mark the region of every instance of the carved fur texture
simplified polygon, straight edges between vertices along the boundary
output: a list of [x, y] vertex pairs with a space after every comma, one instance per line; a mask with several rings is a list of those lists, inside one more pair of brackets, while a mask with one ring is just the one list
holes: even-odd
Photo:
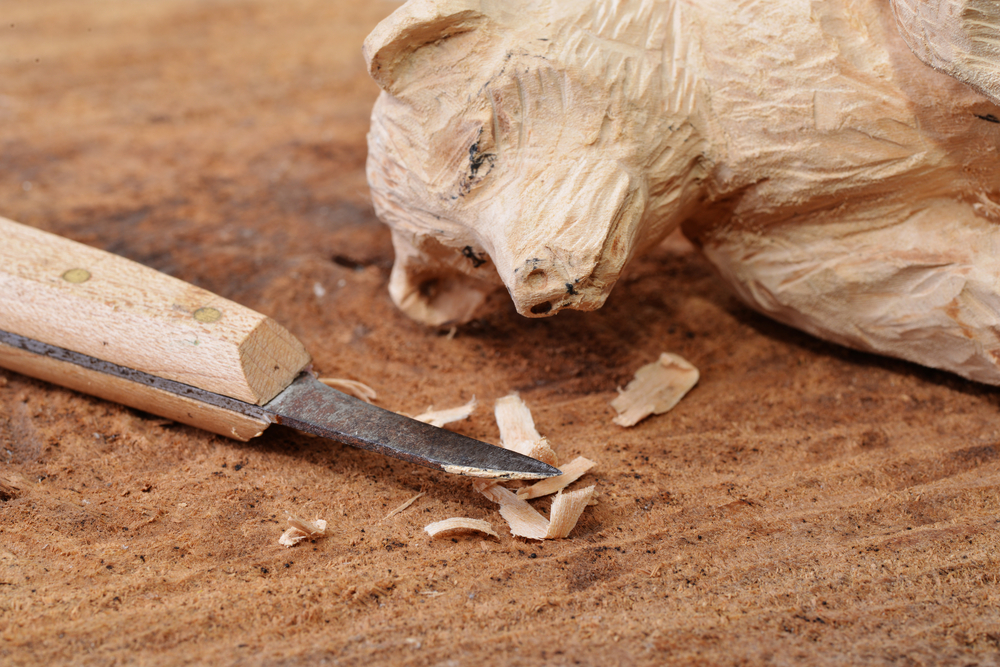
[[470, 320], [489, 292], [503, 283], [522, 314], [532, 317], [601, 306], [632, 256], [682, 226], [746, 303], [777, 319], [832, 341], [945, 369], [978, 381], [1000, 385], [1000, 156], [1000, 3], [983, 0], [620, 0], [562, 0], [558, 2], [422, 0], [408, 2], [377, 27], [364, 44], [371, 74], [384, 90], [372, 114], [368, 175], [377, 212], [391, 227], [397, 256], [390, 287], [395, 302], [411, 316], [433, 326]]

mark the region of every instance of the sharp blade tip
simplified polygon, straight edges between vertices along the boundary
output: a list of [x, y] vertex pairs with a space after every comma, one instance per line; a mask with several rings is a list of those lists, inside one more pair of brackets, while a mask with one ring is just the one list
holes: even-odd
[[538, 461], [539, 466], [538, 467], [543, 469], [537, 473], [536, 479], [543, 479], [561, 475], [564, 473], [559, 468], [543, 462]]
[[534, 465], [530, 465], [530, 469], [504, 470], [480, 468], [469, 466], [450, 465], [446, 464], [442, 465], [443, 470], [448, 473], [474, 477], [503, 480], [530, 479], [545, 479], [563, 474], [561, 470], [543, 462], [531, 459]]

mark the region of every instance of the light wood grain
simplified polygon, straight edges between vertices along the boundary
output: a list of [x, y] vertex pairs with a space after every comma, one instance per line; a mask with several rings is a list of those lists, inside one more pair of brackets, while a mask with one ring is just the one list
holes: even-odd
[[995, 102], [1000, 103], [1000, 16], [1000, 4], [994, 0], [892, 0], [892, 8], [902, 36], [915, 55], [928, 65], [948, 74], [975, 88]]
[[209, 292], [126, 259], [0, 217], [0, 329], [250, 403], [264, 404], [285, 388], [310, 361], [305, 349], [289, 332], [265, 316]]
[[79, 366], [75, 364], [38, 355], [0, 343], [0, 366], [16, 372], [141, 410], [241, 441], [246, 441], [261, 434], [271, 423], [238, 413]]
[[1000, 188], [1000, 4], [994, 0], [782, 0], [742, 3], [725, 0], [568, 0], [552, 3], [415, 0], [400, 7], [367, 37], [364, 49], [370, 73], [383, 91], [372, 113], [367, 170], [376, 212], [392, 229], [396, 257], [389, 288], [402, 311], [429, 325], [457, 324], [474, 318], [495, 286], [505, 285], [519, 313], [529, 317], [550, 316], [563, 309], [594, 310], [602, 305], [630, 260], [681, 226], [748, 305], [780, 321], [835, 342], [951, 371], [969, 379], [1000, 385]]

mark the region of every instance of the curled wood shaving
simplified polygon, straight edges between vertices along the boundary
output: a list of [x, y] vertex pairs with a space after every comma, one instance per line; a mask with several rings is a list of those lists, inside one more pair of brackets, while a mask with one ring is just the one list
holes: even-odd
[[288, 519], [290, 526], [279, 538], [279, 544], [290, 547], [305, 539], [324, 535], [327, 527], [327, 521], [320, 519], [309, 521], [289, 517]]
[[515, 393], [497, 400], [495, 407], [495, 417], [500, 431], [502, 444], [505, 449], [511, 450], [552, 465], [557, 465], [558, 458], [548, 441], [539, 434], [535, 427], [531, 413], [521, 398]]
[[468, 418], [478, 404], [474, 396], [469, 402], [461, 406], [447, 409], [437, 410], [430, 410], [413, 418], [414, 419], [437, 427], [441, 427], [449, 423], [462, 420]]
[[[512, 535], [537, 540], [567, 537], [594, 495], [595, 486], [563, 495], [561, 490], [584, 474], [595, 464], [581, 456], [563, 467], [564, 474], [541, 482], [515, 493], [493, 480], [473, 480], [473, 488], [490, 500], [500, 505], [500, 513], [510, 526]], [[547, 441], [536, 431], [530, 411], [518, 395], [512, 394], [497, 400], [495, 414], [504, 447], [555, 465], [557, 458]], [[551, 519], [547, 519], [528, 504], [526, 500], [555, 492], [559, 492], [552, 506]]]
[[450, 535], [457, 532], [476, 531], [484, 533], [499, 538], [499, 536], [487, 521], [462, 517], [455, 517], [435, 522], [425, 526], [424, 530], [433, 538]]
[[559, 467], [563, 474], [542, 480], [531, 486], [522, 488], [517, 491], [517, 496], [525, 500], [529, 500], [560, 491], [579, 478], [595, 465], [594, 462], [584, 457], [578, 457], [570, 462]]
[[420, 492], [397, 507], [387, 514], [383, 519], [383, 521], [388, 519], [405, 510], [417, 500], [426, 494], [426, 492]]
[[696, 368], [680, 356], [663, 352], [657, 361], [640, 368], [624, 391], [619, 388], [620, 395], [610, 403], [618, 413], [613, 422], [624, 427], [630, 427], [652, 414], [661, 414], [673, 408], [698, 381], [699, 373]]
[[567, 493], [559, 492], [553, 502], [550, 519], [546, 519], [524, 500], [508, 489], [498, 484], [494, 484], [481, 491], [485, 497], [500, 505], [500, 513], [510, 526], [512, 535], [537, 540], [566, 538], [576, 525], [582, 513], [589, 503], [595, 492], [595, 485]]
[[[584, 457], [579, 457], [562, 468], [563, 474], [540, 482], [516, 493], [492, 479], [474, 479], [472, 483], [473, 489], [499, 505], [500, 514], [508, 524], [512, 535], [535, 540], [566, 538], [575, 526], [585, 508], [592, 503], [595, 492], [594, 486], [567, 493], [561, 491], [580, 477], [595, 464]], [[505, 448], [556, 465], [557, 457], [546, 439], [541, 436], [536, 429], [530, 411], [516, 393], [497, 400], [494, 413], [501, 433], [501, 442]], [[429, 524], [425, 529], [433, 537], [453, 529], [467, 529], [478, 530], [497, 536], [487, 522], [470, 519], [454, 518]], [[548, 520], [532, 507], [526, 500], [557, 492]]]
[[353, 380], [337, 378], [319, 378], [318, 381], [332, 388], [370, 403], [378, 398], [376, 392], [369, 386], [361, 382]]
[[565, 493], [561, 491], [557, 494], [553, 502], [550, 514], [550, 521], [546, 533], [546, 539], [559, 539], [567, 537], [576, 525], [583, 511], [588, 505], [595, 490], [595, 485], [574, 491]]
[[526, 502], [510, 490], [498, 484], [494, 484], [480, 492], [488, 499], [500, 505], [500, 514], [506, 520], [510, 527], [512, 535], [539, 540], [545, 539], [548, 527], [549, 521]]

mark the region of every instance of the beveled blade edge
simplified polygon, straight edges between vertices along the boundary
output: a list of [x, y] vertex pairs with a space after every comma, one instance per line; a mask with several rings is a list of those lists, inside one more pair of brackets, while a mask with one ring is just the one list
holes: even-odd
[[454, 474], [497, 479], [540, 479], [562, 474], [559, 469], [526, 456], [443, 429], [426, 424], [368, 403], [328, 387], [307, 372], [301, 374], [292, 384], [263, 407], [277, 423], [399, 459]]

